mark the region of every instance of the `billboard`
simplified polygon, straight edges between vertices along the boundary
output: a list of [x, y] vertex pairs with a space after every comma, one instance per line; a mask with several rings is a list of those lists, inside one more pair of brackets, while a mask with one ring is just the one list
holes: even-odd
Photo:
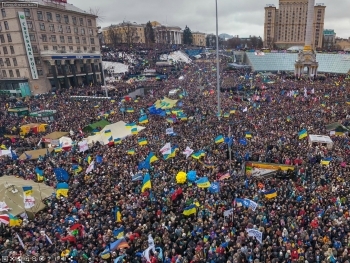
[[38, 75], [35, 61], [29, 34], [29, 32], [26, 20], [25, 13], [23, 12], [18, 12], [19, 19], [22, 31], [23, 38], [29, 64], [32, 77], [32, 79], [38, 79]]

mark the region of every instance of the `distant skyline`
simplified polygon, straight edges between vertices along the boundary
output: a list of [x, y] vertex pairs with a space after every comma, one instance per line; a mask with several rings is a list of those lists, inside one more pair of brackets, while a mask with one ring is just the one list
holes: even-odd
[[[99, 10], [99, 14], [100, 18], [98, 22], [99, 26], [105, 27], [111, 24], [116, 24], [125, 21], [140, 23], [145, 23], [149, 21], [157, 21], [165, 25], [172, 25], [179, 26], [183, 29], [187, 25], [193, 31], [199, 31], [205, 33], [215, 33], [215, 0], [178, 0], [174, 1], [166, 0], [132, 0], [112, 2], [108, 0], [68, 0], [68, 2], [86, 11], [90, 9]], [[238, 1], [230, 0], [218, 0], [219, 28], [219, 33], [225, 33], [242, 37], [247, 37], [251, 35], [259, 36], [263, 37], [264, 19], [264, 7], [268, 4], [273, 4], [278, 8], [278, 0], [265, 0], [267, 1], [245, 0]], [[350, 6], [350, 0], [343, 0], [339, 1], [331, 0], [315, 1], [326, 5], [325, 29], [334, 29], [338, 37], [346, 38], [350, 37], [350, 18], [349, 14]]]

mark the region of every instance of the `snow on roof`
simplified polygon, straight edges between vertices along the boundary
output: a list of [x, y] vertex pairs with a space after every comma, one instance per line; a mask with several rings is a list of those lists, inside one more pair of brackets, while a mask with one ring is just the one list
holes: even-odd
[[[74, 5], [69, 3], [65, 3], [59, 2], [55, 3], [55, 1], [47, 2], [49, 1], [39, 0], [38, 0], [34, 2], [36, 2], [40, 5], [55, 8], [60, 9], [63, 11], [71, 11], [81, 13], [86, 15], [90, 15], [96, 17], [96, 16], [75, 6]], [[33, 1], [29, 1], [27, 2], [31, 2]]]

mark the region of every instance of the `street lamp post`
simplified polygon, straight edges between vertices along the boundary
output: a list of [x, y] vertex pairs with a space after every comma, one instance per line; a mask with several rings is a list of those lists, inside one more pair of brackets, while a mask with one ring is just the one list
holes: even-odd
[[103, 61], [101, 61], [102, 71], [103, 77], [102, 75], [103, 79], [103, 83], [104, 81], [103, 86], [105, 90], [106, 97], [108, 97], [108, 90], [106, 84], [105, 76], [104, 72]]
[[216, 68], [217, 76], [217, 105], [218, 119], [220, 120], [221, 111], [220, 100], [220, 75], [219, 66], [220, 68], [219, 61], [219, 46], [218, 27], [218, 11], [217, 0], [215, 0], [216, 8], [216, 54], [217, 64]]

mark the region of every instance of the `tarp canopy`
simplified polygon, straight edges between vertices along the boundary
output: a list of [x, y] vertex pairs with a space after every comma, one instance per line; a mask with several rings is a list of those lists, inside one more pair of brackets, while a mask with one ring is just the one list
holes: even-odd
[[45, 142], [45, 139], [48, 139], [48, 142], [52, 140], [56, 140], [61, 138], [62, 137], [67, 135], [68, 133], [69, 132], [56, 131], [44, 136], [43, 138]]
[[173, 108], [176, 104], [178, 100], [173, 100], [166, 97], [165, 97], [161, 100], [157, 100], [154, 104], [154, 106], [158, 109], [169, 109]]
[[326, 125], [326, 130], [329, 131], [344, 132], [349, 131], [349, 129], [340, 123], [338, 122], [334, 122], [336, 123], [333, 123]]
[[[55, 189], [42, 183], [36, 183], [30, 180], [24, 180], [21, 178], [17, 178], [14, 176], [4, 176], [0, 178], [0, 200], [6, 203], [9, 208], [11, 208], [10, 213], [15, 216], [19, 215], [24, 212], [29, 212], [36, 213], [44, 209], [45, 205], [42, 200], [51, 196], [55, 191]], [[24, 207], [23, 189], [21, 188], [24, 186], [32, 186], [33, 192], [32, 196], [34, 197], [35, 201], [35, 206], [27, 210]], [[18, 191], [15, 193], [11, 192], [14, 189]]]
[[91, 132], [97, 128], [100, 127], [103, 129], [105, 126], [110, 124], [109, 122], [103, 119], [99, 121], [88, 125], [89, 126], [84, 127], [83, 130], [85, 132]]
[[26, 134], [32, 131], [33, 132], [35, 133], [44, 132], [46, 131], [46, 128], [47, 124], [41, 123], [29, 123], [31, 124], [26, 124], [21, 126], [20, 128], [21, 132], [22, 135]]
[[43, 149], [34, 150], [30, 151], [27, 151], [20, 156], [19, 159], [22, 160], [27, 160], [27, 156], [30, 157], [30, 160], [35, 160], [39, 158], [39, 156], [45, 156], [47, 154], [47, 150], [50, 154], [53, 150], [52, 148], [45, 148]]
[[[122, 139], [128, 136], [132, 135], [131, 130], [130, 128], [126, 127], [126, 123], [123, 121], [119, 121], [119, 122], [105, 126], [100, 132], [99, 134], [93, 136], [89, 136], [86, 140], [88, 141], [88, 144], [92, 144], [94, 142], [99, 142], [105, 145], [109, 143], [109, 138], [112, 136], [113, 140], [118, 138]], [[140, 126], [136, 126], [138, 131], [145, 129], [145, 127]], [[104, 132], [107, 131], [110, 130], [111, 132], [107, 134]]]

